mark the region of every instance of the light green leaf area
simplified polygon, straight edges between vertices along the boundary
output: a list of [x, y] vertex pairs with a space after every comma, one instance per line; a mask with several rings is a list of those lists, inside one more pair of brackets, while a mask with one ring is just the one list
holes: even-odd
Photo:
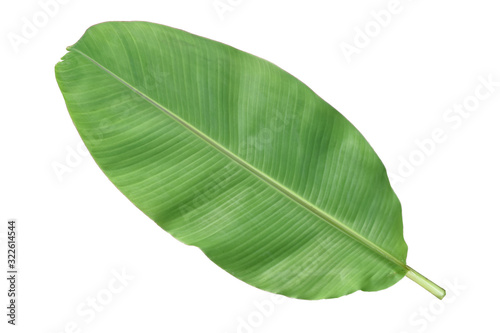
[[385, 168], [370, 145], [351, 123], [304, 84], [272, 63], [229, 46], [176, 29], [146, 22], [108, 22], [91, 27], [56, 66], [56, 77], [74, 124], [96, 162], [106, 175], [129, 200], [165, 230], [184, 243], [197, 246], [214, 262], [232, 275], [258, 288], [296, 298], [307, 299], [335, 298], [358, 290], [375, 291], [389, 287], [401, 279], [410, 269], [406, 265], [407, 246], [403, 238], [401, 206], [389, 183]]

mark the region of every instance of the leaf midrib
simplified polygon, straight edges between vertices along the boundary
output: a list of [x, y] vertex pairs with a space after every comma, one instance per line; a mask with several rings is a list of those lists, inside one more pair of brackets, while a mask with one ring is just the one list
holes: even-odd
[[262, 172], [226, 148], [168, 109], [156, 101], [92, 58], [83, 52], [73, 47], [69, 47], [68, 51], [75, 51], [89, 61], [127, 87], [144, 99], [162, 111], [197, 136], [248, 171], [259, 179], [309, 211], [356, 241], [367, 247], [391, 262], [407, 271], [408, 267], [401, 261], [388, 252], [371, 241], [347, 226], [324, 211], [266, 174]]

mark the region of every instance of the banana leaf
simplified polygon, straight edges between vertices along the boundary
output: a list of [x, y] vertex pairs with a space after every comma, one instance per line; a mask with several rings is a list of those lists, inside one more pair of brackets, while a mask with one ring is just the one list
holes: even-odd
[[242, 281], [267, 291], [301, 299], [322, 299], [339, 297], [359, 290], [376, 291], [390, 287], [406, 275], [440, 298], [444, 297], [445, 291], [406, 265], [407, 246], [404, 240], [401, 205], [390, 185], [385, 167], [369, 143], [349, 121], [303, 83], [272, 63], [224, 44], [169, 27], [146, 22], [107, 22], [90, 27], [56, 66], [56, 78], [75, 126], [95, 161], [110, 180], [132, 203], [165, 230], [185, 244], [197, 246], [216, 264]]

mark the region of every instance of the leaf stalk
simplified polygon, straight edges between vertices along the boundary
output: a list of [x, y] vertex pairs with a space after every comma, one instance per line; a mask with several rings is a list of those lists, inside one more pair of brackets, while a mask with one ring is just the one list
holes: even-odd
[[407, 271], [407, 272], [406, 276], [424, 288], [435, 296], [439, 299], [441, 300], [445, 297], [446, 293], [444, 289], [428, 279], [410, 267], [406, 265]]

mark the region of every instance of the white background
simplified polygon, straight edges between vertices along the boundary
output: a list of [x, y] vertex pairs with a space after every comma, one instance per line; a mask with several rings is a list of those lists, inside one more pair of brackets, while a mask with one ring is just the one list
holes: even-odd
[[[5, 238], [7, 219], [16, 218], [19, 226], [19, 290], [18, 327], [6, 325], [7, 284], [3, 277], [0, 284], [0, 332], [272, 332], [498, 332], [499, 226], [499, 126], [500, 87], [482, 87], [480, 77], [500, 83], [500, 2], [491, 0], [459, 1], [401, 0], [397, 11], [382, 28], [370, 13], [392, 8], [389, 0], [331, 1], [307, 1], [221, 0], [231, 8], [219, 16], [212, 0], [99, 0], [61, 0], [49, 19], [38, 0], [4, 1], [0, 6], [1, 38], [0, 207], [1, 270], [5, 272], [6, 253]], [[406, 278], [389, 289], [374, 293], [359, 292], [339, 299], [316, 301], [286, 300], [275, 305], [270, 294], [247, 285], [218, 268], [196, 248], [183, 245], [142, 214], [106, 178], [91, 158], [79, 151], [81, 141], [68, 114], [54, 77], [54, 66], [65, 53], [65, 47], [76, 42], [90, 25], [110, 20], [145, 20], [175, 27], [232, 45], [271, 61], [298, 77], [352, 121], [371, 143], [392, 174], [394, 187], [403, 204], [405, 237], [409, 247], [408, 264], [449, 290], [443, 303]], [[465, 118], [447, 109], [469, 102], [471, 111]], [[86, 303], [96, 296], [106, 303], [96, 312]], [[114, 275], [123, 271], [130, 277], [125, 286], [114, 280]], [[371, 37], [360, 44], [359, 29], [370, 28]], [[23, 36], [23, 26], [35, 21], [40, 27]], [[357, 53], [347, 58], [340, 47], [357, 46]], [[62, 164], [71, 169], [58, 178], [53, 166]], [[445, 139], [433, 144], [428, 141], [437, 129]], [[11, 39], [23, 37], [23, 43], [16, 46]], [[484, 94], [477, 105], [476, 89]], [[422, 150], [415, 141], [428, 143]]]

